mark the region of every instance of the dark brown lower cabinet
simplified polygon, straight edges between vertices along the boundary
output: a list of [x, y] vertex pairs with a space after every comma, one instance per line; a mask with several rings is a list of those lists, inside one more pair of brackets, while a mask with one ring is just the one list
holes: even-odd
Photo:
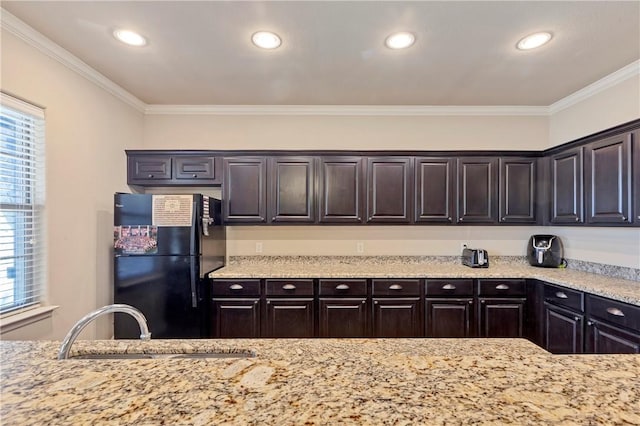
[[497, 338], [508, 337], [523, 337], [524, 325], [524, 315], [526, 298], [505, 298], [501, 299], [485, 298], [479, 298], [479, 328], [478, 337], [485, 337]]
[[545, 302], [544, 313], [544, 326], [545, 334], [544, 345], [545, 349], [554, 354], [575, 354], [583, 352], [584, 338], [584, 315], [549, 304]]
[[631, 332], [596, 320], [588, 317], [586, 331], [587, 336], [586, 341], [586, 352], [598, 354], [640, 354], [640, 333]]
[[373, 304], [372, 335], [376, 337], [423, 337], [423, 331], [420, 298], [418, 296], [414, 298], [373, 298]]
[[363, 297], [355, 298], [319, 298], [319, 337], [333, 337], [337, 338], [356, 337], [369, 337], [367, 316], [368, 308], [367, 298]]
[[299, 338], [314, 337], [314, 321], [313, 298], [289, 298], [285, 299], [271, 298], [266, 300], [265, 306], [264, 337], [282, 337]]
[[213, 337], [222, 338], [251, 338], [260, 337], [260, 302], [258, 298], [214, 298], [212, 301], [212, 321], [211, 328]]
[[425, 316], [426, 337], [441, 337], [445, 338], [460, 337], [470, 337], [474, 336], [473, 322], [474, 314], [474, 302], [472, 298], [461, 298], [457, 299], [449, 298], [427, 298], [425, 306], [426, 318]]

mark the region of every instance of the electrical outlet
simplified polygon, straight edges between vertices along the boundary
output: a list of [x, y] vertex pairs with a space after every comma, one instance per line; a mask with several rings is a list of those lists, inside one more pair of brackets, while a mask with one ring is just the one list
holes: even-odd
[[360, 253], [364, 253], [364, 243], [362, 242], [357, 242], [356, 245], [356, 252], [362, 254]]
[[263, 249], [263, 243], [261, 242], [256, 242], [255, 245], [255, 252], [258, 253], [262, 253]]

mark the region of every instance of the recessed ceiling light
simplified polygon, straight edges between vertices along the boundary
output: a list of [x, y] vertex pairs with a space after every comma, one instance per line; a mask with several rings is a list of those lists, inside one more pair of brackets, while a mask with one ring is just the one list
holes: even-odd
[[258, 47], [265, 49], [275, 49], [281, 45], [281, 41], [280, 37], [276, 34], [271, 32], [264, 31], [260, 31], [253, 34], [251, 38], [252, 42]]
[[552, 38], [552, 34], [548, 32], [538, 32], [540, 33], [535, 33], [521, 39], [517, 44], [517, 48], [521, 50], [528, 50], [536, 48], [541, 46], [549, 42]]
[[388, 48], [395, 49], [400, 49], [407, 48], [414, 44], [415, 40], [414, 34], [407, 32], [399, 32], [390, 35], [385, 39], [385, 44]]
[[133, 31], [124, 29], [116, 29], [113, 33], [114, 37], [124, 43], [133, 46], [143, 46], [147, 44], [147, 40], [141, 35]]

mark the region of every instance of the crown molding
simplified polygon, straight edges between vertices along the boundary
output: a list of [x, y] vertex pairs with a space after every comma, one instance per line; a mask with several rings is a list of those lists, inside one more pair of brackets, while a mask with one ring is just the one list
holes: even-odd
[[628, 79], [640, 75], [640, 59], [618, 70], [558, 101], [548, 107], [550, 115], [557, 113], [572, 106]]
[[549, 116], [548, 107], [544, 106], [380, 106], [358, 105], [147, 105], [145, 115], [272, 115], [325, 116]]
[[74, 71], [122, 101], [141, 112], [145, 111], [146, 104], [130, 93], [103, 75], [71, 53], [37, 31], [21, 20], [2, 8], [0, 11], [0, 28], [4, 29], [16, 36], [28, 44]]

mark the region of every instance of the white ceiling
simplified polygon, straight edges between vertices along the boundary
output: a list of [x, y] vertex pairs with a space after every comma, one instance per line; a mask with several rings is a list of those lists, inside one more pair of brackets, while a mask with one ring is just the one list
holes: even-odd
[[[640, 1], [444, 1], [71, 1], [2, 1], [2, 7], [73, 54], [147, 104], [182, 105], [368, 105], [547, 106], [633, 62], [640, 58]], [[151, 41], [144, 49], [124, 46], [110, 36], [115, 26], [136, 29]], [[258, 50], [250, 43], [250, 35], [257, 30], [273, 30], [283, 37], [283, 45], [275, 51]], [[525, 52], [514, 49], [520, 37], [542, 30], [551, 31], [555, 36], [549, 44], [537, 50]], [[406, 30], [416, 33], [417, 43], [407, 50], [395, 51], [385, 48], [382, 41], [391, 31]]]

